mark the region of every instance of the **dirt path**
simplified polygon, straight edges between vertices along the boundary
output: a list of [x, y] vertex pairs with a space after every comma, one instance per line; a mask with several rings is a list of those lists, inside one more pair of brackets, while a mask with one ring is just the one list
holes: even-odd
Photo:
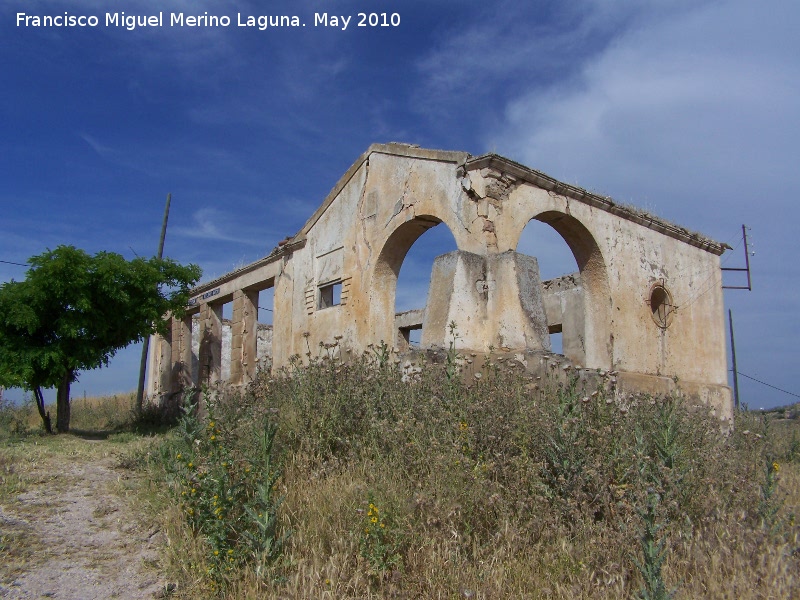
[[[0, 567], [0, 598], [17, 599], [50, 598], [69, 600], [153, 598], [163, 594], [164, 586], [155, 568], [160, 535], [156, 529], [132, 517], [126, 494], [132, 487], [126, 483], [136, 477], [133, 472], [118, 467], [119, 459], [106, 451], [96, 452], [93, 447], [88, 453], [78, 450], [56, 462], [45, 456], [39, 464], [17, 462], [22, 492], [0, 506], [0, 532], [6, 563]], [[96, 442], [76, 440], [77, 445], [88, 444], [109, 445], [107, 441]]]

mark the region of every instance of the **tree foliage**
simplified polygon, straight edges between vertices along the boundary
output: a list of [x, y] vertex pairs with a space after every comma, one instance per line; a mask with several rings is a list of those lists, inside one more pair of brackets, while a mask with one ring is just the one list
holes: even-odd
[[180, 314], [185, 309], [191, 287], [201, 276], [197, 265], [183, 266], [170, 259], [139, 258], [129, 261], [117, 253], [101, 252], [93, 256], [72, 246], [60, 246], [29, 259], [30, 268], [24, 281], [0, 284], [0, 385], [24, 388], [33, 391], [45, 426], [50, 431], [49, 413], [45, 413], [42, 388], [57, 388], [57, 427], [60, 432], [69, 430], [69, 388], [79, 372], [106, 365], [117, 351], [155, 332], [166, 333], [168, 313]]

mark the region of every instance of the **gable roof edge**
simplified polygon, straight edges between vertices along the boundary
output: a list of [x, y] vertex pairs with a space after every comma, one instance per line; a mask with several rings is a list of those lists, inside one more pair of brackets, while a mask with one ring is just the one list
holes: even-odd
[[299, 236], [304, 238], [307, 233], [317, 222], [339, 194], [365, 163], [368, 163], [369, 157], [375, 153], [397, 156], [462, 164], [468, 160], [471, 155], [465, 152], [424, 149], [416, 145], [394, 142], [384, 144], [376, 143], [371, 145], [350, 167], [342, 176], [327, 195], [321, 204], [292, 239], [296, 240]]
[[547, 191], [562, 195], [607, 212], [716, 255], [721, 256], [729, 246], [650, 214], [643, 210], [618, 203], [609, 197], [597, 194], [576, 186], [562, 182], [542, 172], [523, 165], [500, 155], [490, 153], [468, 159], [465, 164], [465, 170], [470, 171], [486, 168], [491, 168], [507, 173]]

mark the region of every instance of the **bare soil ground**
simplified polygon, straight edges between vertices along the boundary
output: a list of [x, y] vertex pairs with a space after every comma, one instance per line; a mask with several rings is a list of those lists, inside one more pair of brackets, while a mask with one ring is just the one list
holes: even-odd
[[89, 440], [74, 436], [58, 436], [6, 446], [0, 449], [0, 598], [16, 599], [51, 598], [68, 600], [152, 598], [165, 595], [165, 587], [157, 572], [157, 550], [162, 537], [146, 516], [133, 513], [131, 502], [139, 477], [134, 471], [120, 467], [120, 444], [105, 440]]

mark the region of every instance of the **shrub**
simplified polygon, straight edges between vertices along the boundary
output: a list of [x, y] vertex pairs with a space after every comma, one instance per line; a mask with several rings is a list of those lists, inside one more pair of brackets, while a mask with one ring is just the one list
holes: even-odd
[[277, 512], [281, 503], [274, 490], [280, 474], [274, 466], [272, 447], [277, 427], [268, 420], [261, 420], [256, 427], [248, 427], [245, 432], [237, 429], [236, 423], [217, 420], [212, 395], [206, 392], [204, 404], [207, 408], [207, 418], [198, 418], [197, 405], [185, 404], [185, 412], [178, 425], [176, 438], [162, 449], [162, 462], [172, 484], [172, 490], [193, 533], [201, 538], [207, 550], [207, 575], [212, 588], [224, 587], [233, 571], [246, 564], [255, 565], [260, 577], [268, 577], [272, 566], [280, 556], [287, 534], [281, 533], [278, 526]]
[[[709, 410], [678, 398], [641, 395], [622, 399], [603, 389], [585, 389], [577, 377], [565, 383], [533, 379], [495, 356], [480, 378], [464, 379], [457, 371], [463, 357], [425, 362], [410, 379], [381, 348], [346, 363], [327, 357], [272, 376], [262, 373], [246, 394], [221, 394], [208, 405], [208, 418], [200, 421], [190, 413], [181, 424], [181, 457], [170, 455], [187, 524], [223, 555], [232, 549], [242, 562], [218, 563], [208, 555], [215, 583], [226, 583], [232, 598], [265, 593], [303, 597], [437, 596], [520, 597], [532, 590], [550, 590], [551, 597], [668, 597], [676, 587], [686, 598], [709, 593], [725, 596], [749, 584], [740, 573], [758, 573], [759, 585], [771, 591], [792, 589], [797, 558], [779, 549], [798, 531], [780, 504], [780, 480], [763, 467], [776, 451], [761, 422], [740, 414], [733, 434], [724, 432]], [[258, 552], [267, 553], [270, 577], [259, 576], [253, 566]], [[707, 557], [720, 552], [730, 554], [729, 564], [707, 564]], [[281, 562], [264, 548], [283, 548]], [[271, 515], [259, 529], [253, 515], [267, 515]], [[765, 531], [765, 516], [777, 524]], [[250, 539], [260, 532], [265, 543]], [[771, 560], [753, 559], [764, 552]], [[282, 464], [280, 481], [274, 464]]]

